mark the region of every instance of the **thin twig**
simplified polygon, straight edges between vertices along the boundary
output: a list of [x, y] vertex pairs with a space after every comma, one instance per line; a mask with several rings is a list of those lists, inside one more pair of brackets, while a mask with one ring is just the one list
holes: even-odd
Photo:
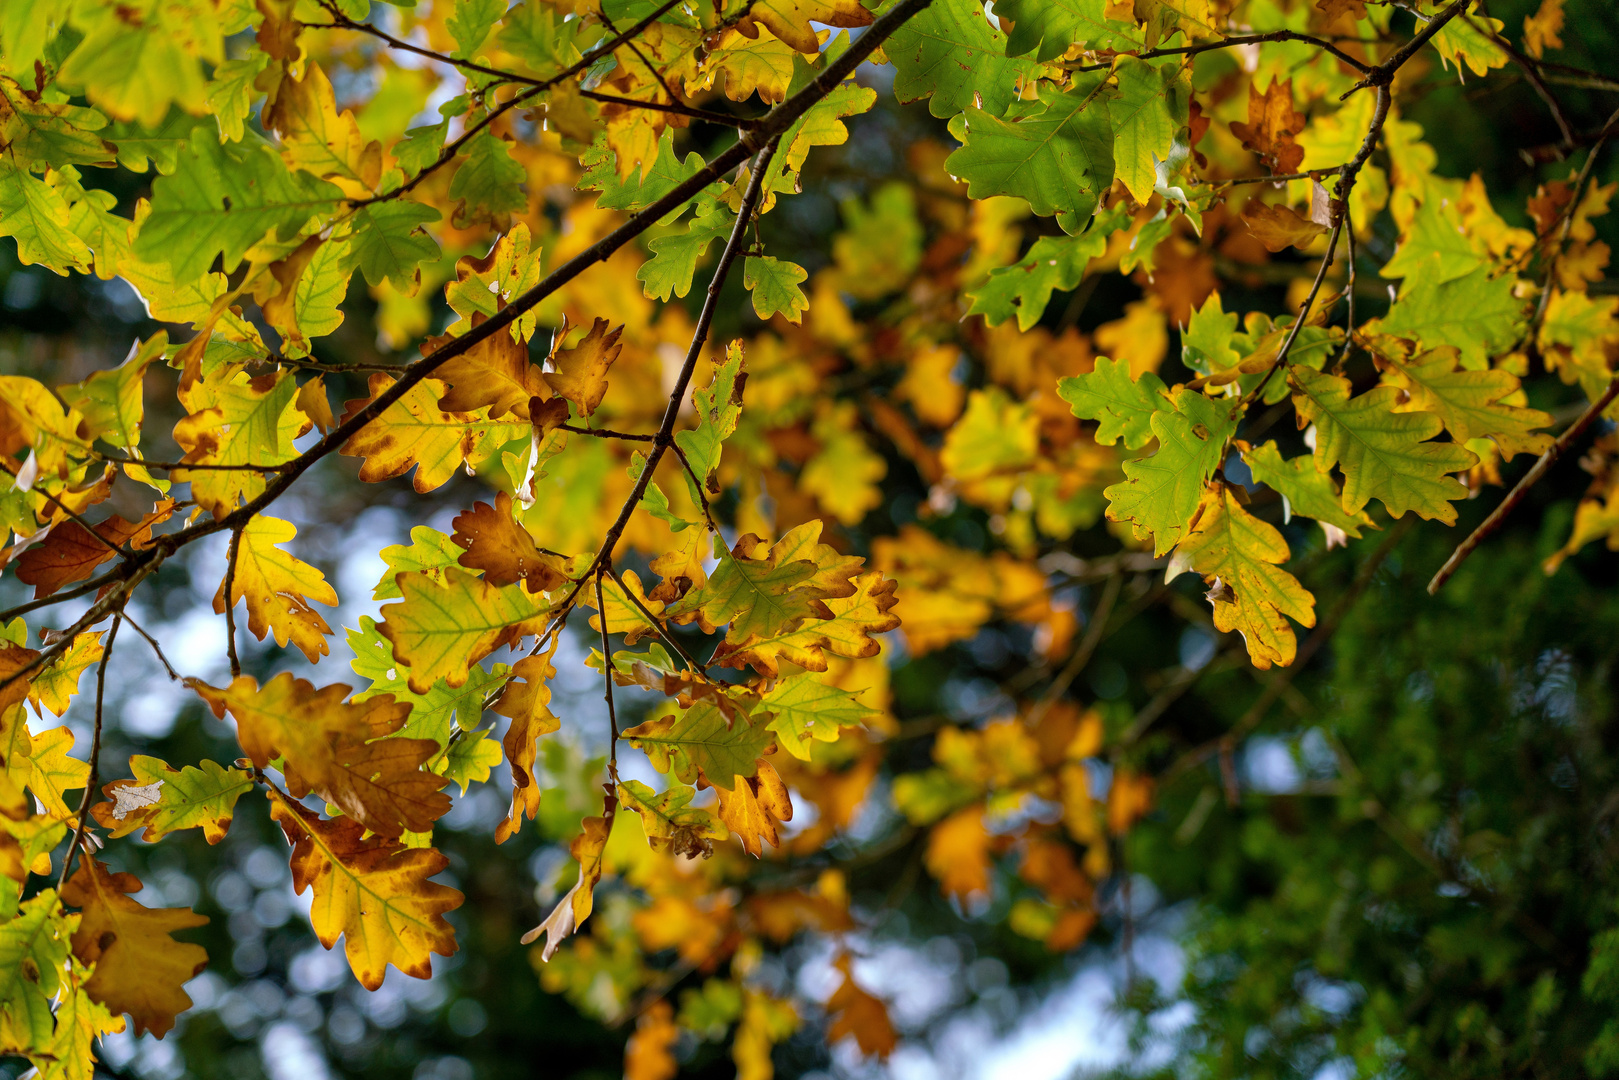
[[88, 774], [83, 795], [76, 813], [77, 822], [71, 843], [65, 855], [57, 886], [58, 893], [68, 878], [74, 857], [83, 842], [86, 831], [90, 807], [94, 799], [95, 788], [98, 781], [99, 759], [102, 743], [105, 682], [106, 671], [122, 619], [120, 614], [115, 614], [98, 668], [92, 741], [88, 763]]
[[[1295, 41], [1316, 45], [1359, 72], [1367, 73], [1373, 70], [1365, 63], [1348, 54], [1325, 39], [1288, 30], [1280, 30], [1261, 34], [1241, 35], [1189, 46], [1152, 49], [1137, 53], [1121, 53], [1114, 56], [1130, 56], [1142, 60], [1173, 55], [1195, 55], [1210, 51], [1255, 44]], [[1113, 59], [1103, 63], [1076, 65], [1067, 70], [1078, 72], [1084, 72], [1108, 69], [1113, 66]]]
[[[115, 555], [126, 558], [132, 553], [113, 543], [97, 531], [96, 527], [92, 525], [78, 513], [74, 511], [63, 503], [55, 496], [41, 487], [37, 486], [33, 489], [58, 508], [73, 522], [78, 525]], [[0, 457], [0, 468], [16, 479], [17, 473], [4, 457]]]
[[1309, 317], [1324, 280], [1327, 271], [1333, 260], [1338, 240], [1347, 215], [1343, 215], [1336, 223], [1330, 235], [1327, 250], [1322, 259], [1310, 291], [1297, 317], [1264, 378], [1242, 399], [1241, 407], [1245, 409], [1250, 402], [1260, 399], [1271, 378], [1284, 366], [1291, 349]]
[[677, 101], [669, 103], [642, 100], [593, 90], [580, 90], [580, 96], [600, 102], [678, 115], [724, 126], [749, 129], [757, 125], [757, 118], [738, 117], [686, 105]]
[[121, 617], [146, 640], [164, 667], [171, 681], [180, 681], [180, 676], [164, 654], [158, 642], [128, 614], [127, 610], [121, 613]]
[[610, 743], [608, 765], [609, 773], [615, 786], [618, 780], [616, 749], [620, 731], [616, 712], [614, 692], [613, 664], [607, 614], [603, 597], [603, 585], [604, 571], [598, 570], [595, 580], [601, 642], [603, 651], [605, 696], [610, 725]]
[[235, 599], [233, 591], [243, 527], [232, 530], [228, 551], [227, 567], [222, 586], [227, 633], [227, 650], [231, 672], [233, 679], [241, 675], [241, 667], [236, 644], [236, 628], [234, 614]]
[[1264, 183], [1274, 183], [1279, 184], [1284, 182], [1318, 178], [1340, 171], [1343, 166], [1337, 166], [1308, 172], [1278, 175], [1244, 177], [1231, 179], [1197, 181], [1201, 185], [1217, 188], [1241, 185]]
[[[617, 583], [624, 594], [645, 617], [654, 630], [691, 668], [707, 676], [707, 667], [699, 661], [687, 650], [666, 630], [661, 622], [634, 594], [615, 571], [609, 567], [605, 571]], [[605, 620], [605, 612], [601, 614]]]
[[641, 442], [651, 442], [655, 440], [655, 435], [647, 434], [626, 433], [608, 429], [596, 429], [581, 427], [567, 423], [556, 425], [562, 430], [577, 434], [606, 439]]
[[1395, 74], [1401, 66], [1447, 24], [1465, 9], [1474, 0], [1455, 0], [1451, 5], [1431, 19], [1413, 39], [1383, 62], [1368, 71], [1364, 78], [1340, 96], [1340, 100], [1344, 100], [1359, 90], [1368, 87], [1375, 87], [1384, 91], [1392, 82]]
[[1434, 595], [1454, 574], [1459, 567], [1482, 542], [1499, 530], [1505, 520], [1553, 465], [1586, 431], [1601, 415], [1603, 411], [1619, 394], [1619, 376], [1615, 376], [1604, 391], [1536, 462], [1489, 516], [1458, 546], [1427, 586], [1428, 595]]
[[1088, 662], [1103, 638], [1108, 621], [1121, 589], [1123, 580], [1122, 573], [1116, 572], [1109, 577], [1096, 607], [1093, 611], [1087, 631], [1073, 655], [1029, 714], [1027, 724], [1033, 728], [1063, 695]]

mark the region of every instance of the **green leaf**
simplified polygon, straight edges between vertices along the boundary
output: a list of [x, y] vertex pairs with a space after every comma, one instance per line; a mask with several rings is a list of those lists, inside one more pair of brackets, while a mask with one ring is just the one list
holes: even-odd
[[794, 263], [780, 260], [770, 256], [761, 257], [749, 256], [744, 261], [744, 285], [751, 293], [754, 310], [760, 319], [766, 319], [779, 312], [791, 323], [798, 324], [810, 304], [799, 285], [808, 277], [806, 270]]
[[1095, 437], [1099, 443], [1110, 445], [1122, 438], [1128, 449], [1138, 449], [1156, 437], [1150, 421], [1155, 413], [1172, 411], [1175, 407], [1162, 380], [1151, 371], [1144, 372], [1138, 380], [1132, 380], [1129, 361], [1098, 357], [1092, 372], [1062, 379], [1057, 393], [1071, 408], [1076, 418], [1097, 420], [1099, 424]]
[[19, 913], [0, 924], [0, 1016], [4, 1016], [8, 1046], [45, 1047], [50, 1041], [53, 1031], [52, 1001], [58, 989], [69, 952], [69, 938], [79, 918], [64, 914], [55, 889], [45, 889], [22, 904]]
[[81, 88], [91, 103], [112, 118], [157, 126], [175, 103], [193, 115], [206, 112], [207, 90], [200, 58], [219, 64], [225, 60], [221, 22], [211, 9], [204, 17], [186, 3], [142, 5], [137, 9], [76, 5], [75, 24], [92, 12], [98, 16], [63, 64], [58, 77], [64, 86]]
[[1187, 124], [1190, 84], [1182, 78], [1178, 56], [1155, 64], [1129, 57], [1119, 57], [1114, 69], [1119, 93], [1106, 102], [1114, 130], [1114, 157], [1117, 175], [1138, 205], [1145, 206], [1154, 193], [1158, 162], [1168, 161], [1176, 133]]
[[533, 71], [545, 76], [555, 75], [577, 61], [581, 55], [577, 40], [581, 20], [564, 18], [556, 8], [539, 0], [527, 0], [506, 12], [496, 41], [501, 48], [517, 57]]
[[876, 90], [849, 82], [840, 84], [813, 106], [782, 135], [777, 153], [772, 160], [763, 183], [764, 191], [771, 193], [799, 191], [801, 170], [810, 150], [817, 146], [841, 145], [847, 142], [848, 131], [843, 119], [870, 111], [876, 99]]
[[170, 264], [179, 282], [203, 276], [217, 257], [222, 259], [225, 273], [234, 272], [249, 248], [269, 238], [285, 242], [297, 237], [311, 220], [333, 213], [343, 194], [337, 187], [304, 172], [290, 172], [274, 149], [261, 142], [221, 144], [214, 133], [195, 127], [175, 174], [154, 181], [152, 209], [134, 243], [134, 254], [144, 261]]
[[79, 383], [60, 387], [58, 393], [69, 407], [81, 413], [92, 437], [101, 439], [120, 449], [131, 449], [139, 446], [144, 410], [143, 380], [147, 367], [161, 358], [168, 345], [167, 332], [159, 331], [143, 344], [136, 342], [123, 364], [111, 370], [95, 372]]
[[1510, 274], [1491, 279], [1488, 269], [1481, 267], [1463, 277], [1442, 283], [1426, 278], [1410, 279], [1387, 315], [1375, 324], [1381, 332], [1417, 341], [1424, 352], [1446, 344], [1458, 348], [1464, 368], [1483, 369], [1491, 355], [1511, 346], [1517, 339], [1522, 323], [1525, 304], [1512, 294], [1517, 279]]
[[1358, 513], [1375, 496], [1396, 519], [1413, 510], [1422, 518], [1453, 524], [1457, 514], [1452, 502], [1465, 497], [1468, 489], [1449, 474], [1469, 469], [1478, 460], [1472, 453], [1453, 443], [1425, 442], [1442, 431], [1439, 417], [1425, 412], [1395, 412], [1402, 392], [1392, 386], [1381, 386], [1352, 399], [1349, 380], [1304, 368], [1291, 371], [1295, 407], [1302, 420], [1316, 424], [1315, 467], [1324, 471], [1337, 464], [1344, 478], [1342, 506], [1347, 513]]
[[464, 228], [479, 219], [524, 210], [529, 204], [524, 187], [528, 174], [521, 164], [512, 158], [505, 142], [484, 129], [461, 150], [462, 161], [451, 181], [449, 196], [459, 202], [452, 219], [457, 228]]
[[1092, 228], [1079, 236], [1040, 237], [1016, 265], [994, 269], [984, 283], [968, 291], [973, 302], [967, 314], [983, 314], [990, 326], [995, 326], [1016, 315], [1019, 331], [1026, 331], [1040, 320], [1054, 291], [1068, 291], [1078, 286], [1091, 259], [1101, 257], [1113, 230], [1098, 220]]
[[89, 269], [91, 254], [89, 247], [70, 229], [70, 207], [62, 192], [47, 179], [41, 180], [17, 164], [11, 154], [0, 156], [0, 236], [11, 236], [16, 240], [18, 260], [24, 265], [40, 264], [64, 276], [70, 268], [82, 272]]
[[972, 107], [951, 121], [950, 132], [964, 144], [946, 160], [946, 170], [967, 182], [970, 199], [1004, 194], [1025, 199], [1036, 215], [1047, 216], [1062, 212], [1088, 217], [1113, 179], [1113, 130], [1102, 92], [1104, 75], [1075, 75], [1075, 87], [1066, 93], [1045, 93], [1037, 107], [1015, 107], [1006, 120]]
[[133, 122], [115, 122], [105, 130], [105, 136], [115, 144], [119, 166], [134, 172], [143, 173], [154, 167], [160, 175], [172, 175], [179, 166], [180, 155], [188, 148], [192, 131], [207, 122], [203, 119], [175, 110], [158, 124], [149, 126]]
[[437, 242], [421, 229], [422, 225], [441, 220], [437, 209], [409, 200], [394, 200], [360, 207], [350, 219], [353, 229], [349, 242], [352, 265], [358, 266], [369, 285], [376, 287], [389, 280], [396, 289], [407, 294], [413, 292], [420, 282], [420, 263], [437, 261], [441, 253]]
[[1353, 538], [1360, 538], [1362, 528], [1374, 526], [1372, 520], [1364, 511], [1351, 514], [1344, 511], [1341, 494], [1329, 474], [1318, 470], [1312, 456], [1304, 455], [1284, 461], [1276, 442], [1270, 441], [1243, 454], [1243, 458], [1255, 481], [1266, 485], [1282, 495], [1285, 501], [1284, 522], [1294, 515], [1301, 515], [1333, 526]]
[[1165, 554], [1182, 539], [1198, 506], [1205, 485], [1221, 463], [1223, 448], [1237, 426], [1233, 401], [1214, 401], [1192, 390], [1180, 389], [1172, 396], [1173, 410], [1154, 411], [1149, 418], [1150, 427], [1160, 446], [1155, 454], [1124, 463], [1125, 481], [1108, 487], [1103, 493], [1110, 503], [1107, 513], [1110, 520], [1130, 521], [1137, 539], [1153, 538], [1156, 556]]
[[816, 575], [816, 564], [807, 560], [778, 561], [772, 554], [762, 558], [741, 558], [727, 551], [706, 582], [688, 593], [680, 602], [667, 608], [665, 614], [684, 624], [696, 620], [706, 633], [713, 633], [719, 626], [729, 624], [727, 641], [739, 644], [758, 638], [770, 638], [787, 630], [802, 619], [818, 613], [817, 600], [824, 594], [817, 588], [799, 588]]
[[781, 747], [802, 760], [810, 760], [812, 740], [835, 741], [842, 728], [859, 726], [876, 712], [861, 701], [858, 693], [821, 682], [812, 674], [804, 673], [779, 680], [774, 688], [764, 696], [762, 707], [773, 715], [767, 727], [775, 733]]
[[709, 212], [696, 217], [684, 227], [684, 231], [659, 237], [648, 244], [654, 256], [643, 263], [637, 274], [638, 279], [644, 282], [644, 295], [666, 302], [674, 295], [684, 297], [690, 292], [698, 260], [703, 257], [714, 240], [726, 238], [734, 226], [735, 214], [723, 206], [717, 206]]
[[988, 389], [971, 391], [964, 414], [947, 434], [940, 452], [940, 462], [951, 476], [964, 481], [983, 479], [998, 474], [1014, 474], [1030, 468], [1035, 462], [1039, 445], [1039, 419], [1031, 405], [1013, 400], [1000, 386], [991, 385]]
[[445, 20], [445, 26], [457, 43], [457, 49], [453, 55], [459, 59], [467, 59], [472, 57], [506, 9], [505, 0], [456, 0], [453, 12]]
[[988, 21], [982, 5], [974, 0], [936, 0], [896, 29], [885, 45], [885, 50], [896, 71], [893, 90], [898, 101], [908, 102], [929, 96], [929, 110], [934, 117], [949, 118], [974, 105], [995, 116], [1001, 116], [1016, 97], [1018, 80], [1033, 81], [1045, 71], [1040, 64], [1007, 56], [1006, 35]]
[[466, 552], [446, 534], [427, 526], [415, 526], [410, 530], [411, 546], [393, 545], [382, 548], [379, 554], [388, 568], [373, 591], [373, 600], [395, 599], [401, 595], [396, 582], [396, 575], [401, 572], [412, 571], [421, 572], [436, 580], [443, 581], [443, 569], [458, 565], [458, 558]]
[[42, 170], [46, 167], [59, 168], [65, 165], [100, 165], [113, 163], [112, 146], [94, 133], [108, 126], [106, 118], [93, 109], [29, 98], [14, 80], [0, 75], [0, 142], [6, 145], [8, 156], [22, 159], [23, 167]]
[[492, 769], [503, 761], [502, 744], [490, 737], [490, 730], [481, 728], [468, 732], [449, 744], [448, 750], [443, 754], [440, 774], [459, 785], [464, 796], [471, 784], [486, 782], [490, 779]]
[[1464, 277], [1488, 263], [1488, 253], [1483, 244], [1469, 238], [1455, 209], [1435, 193], [1420, 207], [1394, 256], [1382, 268], [1381, 275], [1386, 278], [1406, 278], [1425, 283], [1440, 284]]
[[450, 121], [446, 118], [437, 124], [411, 128], [394, 147], [392, 152], [401, 169], [408, 175], [417, 175], [436, 162], [443, 151]]
[[[598, 137], [580, 161], [584, 170], [576, 189], [599, 191], [597, 205], [600, 209], [636, 212], [650, 205], [699, 172], [705, 164], [702, 155], [692, 150], [682, 161], [673, 150], [673, 130], [666, 128], [658, 143], [658, 153], [644, 177], [639, 169], [631, 170], [629, 177], [619, 177], [615, 156], [604, 135]], [[682, 210], [678, 209], [661, 219], [666, 223], [676, 220]]]
[[[253, 774], [241, 768], [228, 768], [206, 758], [198, 765], [176, 769], [158, 758], [137, 754], [128, 759], [132, 778], [109, 785], [108, 794], [117, 800], [116, 804], [102, 804], [96, 808], [96, 818], [117, 839], [144, 827], [141, 839], [152, 844], [171, 833], [190, 828], [202, 828], [209, 844], [217, 844], [226, 837], [238, 799], [256, 786]], [[152, 786], [157, 784], [155, 801], [129, 797], [151, 793]], [[146, 791], [120, 796], [119, 792], [138, 788]]]
[[423, 574], [405, 573], [397, 577], [403, 600], [380, 608], [384, 618], [376, 629], [393, 644], [395, 660], [408, 668], [406, 682], [414, 694], [426, 695], [441, 678], [453, 688], [465, 687], [483, 656], [526, 635], [540, 632], [549, 609], [545, 597], [529, 595], [520, 584], [497, 588], [464, 570], [448, 568], [441, 583]]
[[252, 110], [252, 103], [258, 93], [255, 82], [271, 61], [267, 54], [255, 50], [242, 58], [230, 60], [215, 69], [213, 81], [208, 85], [208, 103], [217, 121], [222, 138], [231, 142], [240, 142], [246, 134], [246, 121]]
[[1234, 346], [1238, 323], [1238, 314], [1224, 312], [1220, 292], [1213, 292], [1201, 308], [1192, 310], [1188, 325], [1181, 332], [1182, 362], [1187, 368], [1203, 376], [1234, 367], [1242, 357]]
[[698, 700], [691, 708], [653, 719], [623, 732], [621, 738], [645, 752], [658, 772], [672, 773], [684, 783], [695, 784], [701, 779], [712, 785], [732, 790], [738, 777], [745, 778], [755, 775], [757, 759], [768, 752], [774, 740], [765, 724], [755, 724], [739, 713], [733, 726], [712, 701]]
[[[741, 412], [745, 365], [741, 342], [734, 342], [727, 348], [726, 361], [716, 367], [713, 380], [708, 388], [694, 392], [693, 401], [698, 417], [698, 426], [694, 429], [677, 432], [673, 438], [697, 477], [706, 487], [709, 478], [718, 467], [724, 440], [735, 431]], [[701, 493], [693, 491], [693, 501], [701, 504]]]
[[452, 730], [473, 731], [481, 719], [484, 700], [506, 682], [506, 664], [495, 664], [488, 670], [474, 666], [464, 686], [452, 688], [443, 680], [436, 681], [426, 692], [418, 694], [410, 689], [406, 679], [406, 669], [395, 663], [392, 644], [377, 631], [375, 619], [362, 615], [359, 630], [347, 630], [347, 641], [356, 658], [349, 665], [356, 674], [371, 684], [352, 697], [356, 703], [384, 693], [411, 705], [411, 711], [404, 727], [395, 733], [396, 737], [436, 740], [442, 747], [447, 746]]
[[1007, 46], [1007, 55], [1018, 56], [1032, 52], [1040, 62], [1053, 60], [1065, 53], [1072, 44], [1082, 44], [1090, 51], [1109, 49], [1132, 51], [1145, 47], [1141, 34], [1132, 24], [1105, 19], [1106, 0], [1004, 0], [996, 9], [998, 15], [1011, 19], [1014, 24]]

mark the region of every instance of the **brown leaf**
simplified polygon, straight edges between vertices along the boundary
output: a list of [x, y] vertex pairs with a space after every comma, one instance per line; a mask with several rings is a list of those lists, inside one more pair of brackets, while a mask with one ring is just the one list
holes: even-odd
[[842, 953], [833, 964], [843, 974], [843, 981], [826, 1003], [830, 1021], [827, 1041], [834, 1042], [847, 1035], [853, 1036], [863, 1054], [886, 1060], [897, 1044], [897, 1037], [884, 1002], [862, 988], [855, 982], [852, 970], [852, 959], [848, 953]]
[[522, 937], [521, 944], [530, 944], [543, 933], [547, 939], [541, 957], [548, 962], [564, 938], [570, 936], [589, 916], [593, 909], [593, 889], [601, 878], [603, 853], [610, 833], [617, 806], [617, 796], [609, 789], [604, 799], [604, 815], [585, 818], [582, 823], [583, 832], [571, 843], [570, 851], [580, 867], [578, 880], [543, 922]]
[[494, 507], [482, 502], [476, 503], [472, 509], [461, 513], [452, 522], [452, 540], [467, 550], [458, 559], [459, 564], [470, 569], [482, 570], [484, 579], [494, 586], [506, 586], [522, 580], [529, 592], [545, 592], [557, 588], [569, 580], [558, 557], [542, 553], [527, 530], [515, 520], [512, 497], [500, 491]]
[[607, 373], [623, 347], [617, 343], [624, 327], [608, 331], [609, 321], [597, 317], [585, 338], [575, 348], [555, 350], [550, 361], [554, 371], [542, 376], [552, 390], [575, 405], [582, 415], [589, 416], [599, 405], [607, 389]]
[[450, 798], [440, 790], [447, 780], [422, 769], [422, 764], [439, 753], [440, 745], [432, 739], [386, 738], [404, 725], [411, 707], [384, 694], [358, 702], [345, 702], [349, 687], [340, 683], [318, 689], [284, 671], [260, 688], [252, 676], [240, 676], [223, 691], [192, 679], [187, 684], [206, 700], [218, 718], [228, 710], [236, 720], [238, 740], [254, 764], [262, 769], [278, 758], [289, 790], [296, 799], [315, 791], [371, 831], [390, 838], [398, 838], [403, 831], [424, 832], [451, 807]]
[[1274, 80], [1265, 93], [1261, 95], [1252, 84], [1249, 92], [1248, 123], [1232, 122], [1229, 126], [1246, 147], [1268, 162], [1276, 174], [1290, 174], [1296, 172], [1303, 161], [1304, 151], [1293, 138], [1305, 128], [1306, 119], [1294, 109], [1292, 79], [1284, 80]]
[[1346, 15], [1352, 20], [1359, 20], [1366, 17], [1366, 12], [1364, 0], [1316, 0], [1316, 6], [1323, 14], [1327, 25], [1331, 25]]
[[193, 1004], [182, 986], [206, 967], [207, 952], [198, 945], [173, 940], [171, 932], [208, 924], [209, 919], [186, 908], [147, 908], [128, 897], [142, 888], [141, 880], [128, 873], [109, 874], [105, 865], [86, 856], [61, 892], [64, 903], [81, 909], [81, 921], [72, 939], [72, 952], [83, 964], [96, 966], [84, 989], [90, 997], [115, 1013], [129, 1013], [137, 1035], [149, 1030], [160, 1038], [173, 1027], [175, 1016]]
[[1326, 232], [1325, 227], [1301, 216], [1286, 205], [1267, 205], [1254, 198], [1244, 207], [1241, 217], [1251, 233], [1271, 252], [1279, 252], [1290, 246], [1302, 248], [1316, 237]]
[[975, 805], [956, 812], [934, 826], [929, 835], [924, 861], [927, 871], [939, 882], [942, 893], [964, 903], [972, 897], [987, 896], [989, 891], [990, 858], [992, 839], [984, 826], [984, 810], [982, 805]]
[[[0, 646], [0, 679], [4, 679], [22, 670], [41, 656], [38, 651], [6, 643]], [[28, 677], [14, 679], [0, 691], [0, 716], [4, 715], [11, 707], [27, 698], [31, 681]], [[0, 765], [4, 764], [3, 758], [0, 758]]]
[[[541, 368], [530, 361], [526, 342], [515, 340], [508, 330], [503, 329], [473, 346], [465, 353], [449, 360], [434, 371], [434, 377], [452, 386], [439, 402], [439, 407], [446, 412], [472, 412], [487, 405], [491, 419], [511, 414], [529, 421], [532, 398], [548, 399], [552, 394]], [[427, 340], [421, 347], [424, 356], [454, 341], [452, 335]], [[474, 327], [485, 321], [481, 314], [473, 318]]]
[[127, 544], [138, 549], [149, 543], [153, 526], [167, 519], [172, 512], [173, 502], [164, 499], [150, 513], [134, 523], [115, 515], [93, 526], [94, 535], [76, 521], [68, 520], [57, 523], [45, 541], [28, 549], [18, 558], [16, 573], [19, 580], [35, 586], [35, 599], [50, 595], [65, 585], [89, 578], [98, 566], [116, 557], [108, 542], [117, 548]]

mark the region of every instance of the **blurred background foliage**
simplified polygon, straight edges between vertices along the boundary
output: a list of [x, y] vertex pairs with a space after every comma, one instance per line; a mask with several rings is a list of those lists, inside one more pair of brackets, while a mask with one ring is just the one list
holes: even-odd
[[[889, 1005], [906, 1043], [885, 1066], [825, 1046], [823, 1019], [775, 1049], [778, 1076], [1062, 1074], [1217, 1077], [1611, 1075], [1619, 1072], [1619, 881], [1615, 866], [1619, 594], [1614, 557], [1596, 544], [1547, 577], [1540, 563], [1561, 544], [1588, 477], [1568, 461], [1533, 491], [1530, 504], [1434, 599], [1421, 588], [1454, 543], [1494, 505], [1495, 491], [1463, 506], [1459, 530], [1404, 529], [1331, 642], [1250, 738], [1171, 773], [1152, 812], [1120, 845], [1121, 885], [1098, 901], [1103, 919], [1082, 950], [1059, 955], [1011, 929], [1023, 885], [1004, 871], [986, 908], [967, 911], [941, 897], [922, 872], [923, 838], [887, 807], [868, 808], [842, 851], [855, 906], [873, 915], [862, 977]], [[112, 1040], [102, 1070], [143, 1080], [362, 1077], [450, 1080], [618, 1075], [628, 1028], [605, 1026], [541, 984], [536, 955], [516, 940], [554, 900], [566, 842], [593, 804], [601, 748], [583, 734], [546, 744], [542, 826], [497, 849], [489, 831], [502, 810], [493, 788], [456, 802], [448, 878], [468, 899], [451, 917], [462, 949], [424, 983], [393, 976], [369, 994], [314, 940], [290, 887], [281, 840], [257, 802], [245, 801], [225, 844], [211, 852], [196, 834], [122, 848], [153, 904], [192, 905], [212, 921], [194, 935], [213, 959], [173, 1037]], [[1231, 730], [1260, 691], [1249, 667], [1208, 630], [1194, 574], [1099, 646], [1073, 693], [1122, 732], [1178, 672], [1201, 673], [1130, 750], [1131, 762], [1159, 773]], [[889, 97], [850, 124], [851, 141], [816, 154], [802, 194], [763, 222], [770, 249], [814, 272], [835, 260], [827, 238], [927, 184], [950, 140], [941, 121]], [[0, 371], [63, 382], [83, 377], [157, 329], [127, 285], [18, 266], [10, 244], [0, 246]], [[1505, 72], [1479, 84], [1427, 65], [1413, 109], [1447, 176], [1481, 175], [1506, 221], [1526, 225], [1525, 200], [1568, 165], [1524, 160], [1554, 134], [1533, 88]], [[349, 460], [331, 458], [293, 492], [304, 558], [325, 570], [345, 598], [367, 596], [381, 566], [373, 552], [470, 504], [472, 485], [454, 481], [427, 501], [396, 485], [360, 485]], [[901, 724], [886, 769], [922, 768], [941, 722], [970, 726], [999, 715], [1037, 660], [1029, 626], [1006, 622], [914, 661], [893, 655], [892, 711]], [[112, 662], [109, 759], [147, 752], [178, 763], [235, 756], [231, 736], [133, 647]], [[194, 668], [224, 655], [208, 602], [224, 562], [222, 544], [192, 549], [139, 594], [131, 613]], [[845, 537], [852, 551], [913, 522], [970, 551], [997, 549], [991, 515], [964, 502], [929, 508], [930, 485], [903, 455], [887, 450], [881, 504]], [[1330, 552], [1299, 522], [1284, 529], [1308, 584], [1330, 607], [1389, 531]], [[1042, 325], [1091, 333], [1143, 295], [1138, 281], [1109, 274], [1051, 302]], [[1568, 0], [1566, 62], [1618, 73], [1619, 25], [1609, 0]], [[378, 303], [357, 283], [342, 328], [316, 346], [322, 361], [399, 361], [378, 331]], [[1295, 275], [1220, 265], [1228, 310], [1284, 311]], [[556, 710], [572, 732], [601, 731], [599, 687], [562, 663]], [[164, 441], [175, 420], [172, 372], [153, 369], [146, 400], [152, 457], [178, 456]], [[762, 978], [826, 982], [828, 957], [803, 944], [763, 959]], [[1565, 85], [1558, 90], [1578, 131], [1598, 128], [1613, 106], [1613, 92]], [[682, 1045], [683, 1076], [728, 1078], [735, 1069], [721, 1044]], [[734, 275], [716, 326], [716, 339], [760, 328]], [[1116, 548], [1100, 524], [1061, 545], [1080, 557]], [[108, 183], [126, 214], [148, 177], [117, 171]], [[1386, 219], [1362, 244], [1378, 263], [1391, 255], [1396, 237]], [[244, 660], [261, 679], [276, 668], [279, 651], [250, 642]], [[1488, 12], [1516, 28], [1534, 3], [1496, 0]], [[852, 310], [877, 319], [898, 302], [877, 292]], [[1075, 585], [1066, 595], [1083, 612], [1095, 609], [1099, 586]], [[362, 393], [361, 376], [327, 376], [339, 400]], [[1361, 309], [1375, 316], [1385, 286], [1368, 274]], [[26, 595], [10, 576], [0, 579], [0, 606]], [[339, 614], [349, 628], [375, 607], [353, 602]], [[1610, 151], [1596, 178], [1619, 179], [1619, 156]], [[920, 255], [926, 236], [885, 238]], [[1597, 224], [1604, 240], [1619, 244], [1612, 215]], [[1185, 377], [1171, 348], [1165, 381]], [[700, 973], [670, 994], [700, 994]], [[708, 129], [684, 136], [701, 153]]]

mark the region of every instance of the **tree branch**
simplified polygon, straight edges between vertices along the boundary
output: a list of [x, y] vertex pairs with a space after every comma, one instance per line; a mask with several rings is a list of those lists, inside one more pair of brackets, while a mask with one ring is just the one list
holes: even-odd
[[115, 616], [98, 666], [92, 742], [88, 764], [88, 774], [85, 788], [76, 814], [77, 822], [71, 842], [65, 854], [57, 885], [58, 893], [69, 876], [74, 857], [84, 840], [90, 808], [94, 800], [95, 788], [98, 781], [99, 759], [103, 735], [103, 723], [105, 676], [122, 618], [121, 614]]

